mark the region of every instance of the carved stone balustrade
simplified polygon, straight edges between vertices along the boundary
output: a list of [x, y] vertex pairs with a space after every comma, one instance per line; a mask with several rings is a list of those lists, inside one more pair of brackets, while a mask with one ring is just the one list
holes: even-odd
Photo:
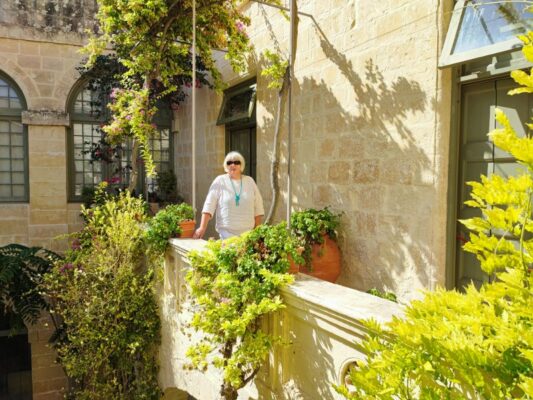
[[[239, 391], [239, 399], [318, 399], [323, 400], [340, 398], [331, 385], [343, 382], [349, 366], [365, 357], [358, 345], [367, 332], [362, 320], [373, 318], [380, 322], [387, 322], [394, 316], [403, 314], [399, 305], [372, 295], [316, 279], [302, 274], [298, 274], [295, 283], [281, 292], [287, 308], [265, 321], [265, 328], [282, 337], [289, 344], [277, 346], [253, 382]], [[162, 342], [160, 350], [160, 383], [168, 399], [186, 399], [185, 391], [199, 400], [219, 399], [221, 375], [215, 368], [209, 368], [205, 373], [187, 369], [188, 360], [185, 354], [188, 347], [201, 336], [188, 326], [194, 307], [189, 296], [185, 276], [190, 266], [187, 259], [189, 251], [203, 249], [206, 242], [202, 240], [184, 239], [171, 239], [171, 249], [167, 253], [164, 269], [164, 281], [158, 291], [162, 323]]]

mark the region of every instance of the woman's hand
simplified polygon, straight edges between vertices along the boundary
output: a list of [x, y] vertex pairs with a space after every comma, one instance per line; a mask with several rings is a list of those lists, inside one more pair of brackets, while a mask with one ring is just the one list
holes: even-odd
[[193, 237], [195, 239], [201, 239], [205, 233], [206, 229], [205, 227], [200, 227], [194, 232]]
[[211, 214], [203, 212], [202, 214], [200, 226], [201, 227], [197, 228], [193, 235], [194, 240], [195, 239], [201, 239], [205, 233], [209, 221], [212, 217]]

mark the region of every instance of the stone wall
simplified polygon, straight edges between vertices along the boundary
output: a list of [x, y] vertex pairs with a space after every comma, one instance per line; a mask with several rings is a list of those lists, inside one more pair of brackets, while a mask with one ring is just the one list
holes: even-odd
[[19, 38], [23, 37], [36, 39], [38, 38], [50, 41], [61, 41], [65, 42], [80, 41], [87, 31], [92, 32], [98, 32], [98, 27], [95, 21], [94, 16], [97, 10], [96, 0], [3, 0], [0, 4], [0, 35], [5, 36]]
[[[67, 204], [67, 145], [66, 136], [69, 119], [66, 109], [69, 97], [79, 77], [76, 67], [80, 65], [82, 58], [78, 51], [83, 43], [82, 31], [94, 25], [93, 18], [95, 1], [69, 0], [44, 1], [40, 0], [5, 0], [0, 2], [0, 71], [9, 76], [21, 89], [28, 107], [21, 117], [28, 133], [29, 179], [29, 202], [16, 204], [0, 203], [0, 244], [17, 243], [60, 251], [65, 248], [64, 235], [79, 229], [81, 222], [79, 215], [79, 204]], [[28, 330], [32, 353], [33, 399], [38, 400], [62, 399], [67, 382], [61, 367], [55, 363], [56, 355], [47, 342], [53, 330], [48, 319], [44, 319]]]
[[[298, 1], [299, 10], [314, 17], [300, 16], [293, 97], [292, 200], [294, 209], [329, 206], [334, 210], [343, 212], [340, 241], [344, 259], [340, 284], [362, 290], [374, 287], [395, 291], [403, 300], [417, 297], [419, 289], [445, 285], [445, 251], [446, 205], [451, 81], [450, 72], [437, 70], [438, 57], [452, 1], [410, 0], [377, 2], [332, 0], [328, 1]], [[277, 10], [257, 3], [249, 3], [243, 8], [253, 21], [247, 31], [254, 46], [248, 72], [237, 77], [223, 60], [220, 65], [230, 86], [253, 76], [257, 76], [257, 180], [268, 210], [271, 199], [269, 178], [276, 96], [260, 73], [265, 61], [262, 52], [268, 48], [287, 56], [289, 23]], [[197, 107], [197, 156], [203, 172], [197, 175], [198, 196], [197, 205], [200, 209], [211, 180], [222, 171], [223, 147], [212, 150], [210, 142], [223, 143], [224, 131], [214, 126], [221, 96], [201, 91]], [[281, 193], [277, 221], [285, 218], [287, 155], [287, 118], [281, 140]], [[190, 148], [190, 123], [190, 104], [178, 114], [180, 129], [178, 142], [185, 152]], [[177, 168], [186, 175], [179, 183], [182, 193], [190, 191], [190, 164], [182, 158]]]
[[[79, 226], [80, 220], [71, 213], [67, 204], [67, 162], [66, 133], [69, 120], [66, 109], [69, 96], [80, 75], [75, 68], [80, 65], [82, 58], [78, 51], [81, 47], [77, 44], [59, 44], [34, 40], [19, 40], [0, 37], [0, 70], [9, 76], [21, 88], [29, 109], [22, 114], [22, 121], [28, 128], [29, 178], [30, 202], [26, 204], [0, 204], [0, 211], [0, 244], [15, 242], [31, 245], [43, 246], [50, 249], [59, 250], [64, 247], [64, 243], [53, 238], [71, 232]], [[73, 205], [78, 211], [80, 205]], [[17, 222], [8, 225], [8, 221]]]

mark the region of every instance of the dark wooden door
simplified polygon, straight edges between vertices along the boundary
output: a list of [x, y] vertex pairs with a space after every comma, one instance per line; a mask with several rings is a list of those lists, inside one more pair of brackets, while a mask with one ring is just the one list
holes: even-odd
[[226, 153], [230, 151], [237, 151], [243, 155], [246, 161], [245, 174], [251, 176], [256, 180], [256, 129], [255, 125], [227, 127], [226, 132]]
[[[510, 120], [513, 127], [520, 136], [524, 136], [526, 132], [525, 123], [529, 121], [532, 115], [533, 95], [522, 95], [510, 96], [506, 93], [517, 86], [511, 78], [504, 78], [478, 83], [469, 84], [462, 87], [461, 106], [460, 154], [458, 200], [458, 219], [466, 219], [480, 215], [479, 210], [464, 205], [464, 201], [470, 199], [471, 188], [466, 183], [470, 181], [479, 181], [482, 174], [487, 176], [494, 174], [506, 177], [520, 173], [521, 167], [510, 155], [495, 147], [486, 134], [496, 128], [496, 122], [494, 118], [495, 108], [502, 109]], [[462, 242], [468, 239], [468, 232], [461, 223], [457, 223], [457, 232], [458, 242], [456, 258], [456, 287], [463, 288], [471, 282], [478, 286], [490, 279], [481, 269], [478, 261], [475, 256], [462, 250]]]

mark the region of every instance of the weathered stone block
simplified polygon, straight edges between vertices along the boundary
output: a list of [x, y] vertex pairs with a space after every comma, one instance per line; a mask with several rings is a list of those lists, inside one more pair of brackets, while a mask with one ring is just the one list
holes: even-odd
[[350, 182], [351, 172], [350, 163], [343, 161], [338, 161], [329, 163], [328, 174], [328, 182], [332, 183], [341, 184], [346, 184]]
[[40, 84], [38, 85], [37, 85], [39, 92], [42, 97], [52, 97], [55, 86], [50, 84]]
[[18, 53], [19, 51], [19, 46], [18, 42], [14, 40], [0, 39], [0, 53]]
[[363, 160], [361, 161], [355, 161], [353, 164], [353, 182], [358, 183], [376, 183], [379, 178], [379, 160]]
[[41, 59], [39, 56], [27, 55], [20, 55], [17, 57], [17, 61], [20, 66], [25, 69], [40, 69], [41, 67]]
[[26, 204], [0, 204], [0, 220], [11, 219], [17, 219], [24, 220], [28, 218], [28, 214], [29, 206]]
[[10, 222], [4, 221], [0, 222], [0, 235], [4, 236], [19, 235], [24, 235], [28, 234], [28, 227], [26, 219], [16, 220], [12, 219], [8, 221]]
[[[66, 172], [65, 168], [52, 167], [44, 168], [39, 168], [35, 167], [31, 170], [30, 181], [31, 185], [38, 183], [52, 183], [56, 184], [59, 183], [66, 182]], [[31, 193], [32, 199], [36, 193]], [[30, 163], [30, 168], [32, 165]]]
[[30, 225], [42, 225], [63, 224], [67, 223], [67, 210], [34, 210], [32, 209], [30, 213]]
[[68, 233], [68, 226], [65, 224], [53, 224], [51, 225], [30, 225], [28, 228], [29, 234], [31, 238], [51, 238]]
[[336, 140], [331, 138], [327, 138], [320, 141], [319, 142], [319, 157], [333, 157], [335, 153], [336, 147]]
[[70, 126], [70, 121], [69, 116], [66, 112], [47, 110], [30, 110], [22, 112], [22, 121], [24, 124], [33, 125], [58, 126]]

